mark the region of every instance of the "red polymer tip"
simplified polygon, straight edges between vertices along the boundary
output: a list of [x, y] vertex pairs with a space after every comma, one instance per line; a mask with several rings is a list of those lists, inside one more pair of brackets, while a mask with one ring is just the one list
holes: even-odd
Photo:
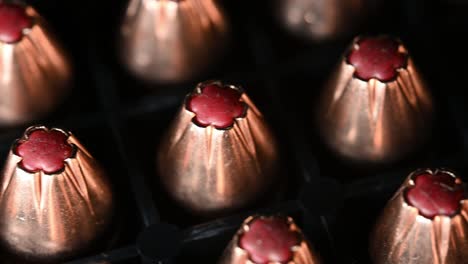
[[13, 43], [19, 41], [23, 37], [23, 33], [24, 29], [32, 27], [32, 22], [31, 18], [27, 15], [24, 7], [20, 5], [9, 3], [0, 3], [0, 41], [6, 43]]
[[396, 40], [386, 36], [381, 36], [377, 37], [368, 37], [360, 39], [357, 44], [350, 53], [348, 57], [348, 62], [355, 67], [355, 76], [360, 79], [367, 81], [373, 78], [380, 80], [378, 81], [387, 82], [396, 78], [397, 74], [397, 69], [405, 66], [407, 62], [407, 55], [399, 50], [399, 44]]
[[247, 251], [252, 261], [257, 264], [265, 264], [271, 262], [276, 262], [285, 263], [291, 260], [293, 253], [291, 249], [299, 244], [299, 240], [298, 233], [290, 229], [286, 219], [278, 217], [273, 217], [269, 218], [258, 218], [252, 221], [249, 225], [249, 230], [242, 234], [239, 240], [239, 246]]
[[235, 89], [228, 87], [224, 87], [217, 84], [209, 84], [201, 89], [201, 93], [195, 93], [191, 95], [187, 103], [187, 109], [195, 114], [194, 121], [199, 125], [205, 127], [211, 125], [219, 129], [225, 129], [232, 126], [235, 119], [241, 117], [244, 112], [245, 104], [240, 101], [241, 92]]
[[73, 152], [73, 146], [67, 142], [68, 136], [63, 132], [55, 130], [45, 130], [41, 129], [39, 130], [35, 130], [29, 134], [27, 139], [19, 143], [16, 149], [16, 154], [22, 158], [22, 161], [19, 163], [20, 167], [30, 172], [42, 171], [48, 174], [56, 173], [64, 168], [64, 161], [68, 158], [70, 158]]
[[449, 216], [455, 215], [460, 209], [461, 204], [460, 203], [465, 197], [463, 186], [456, 183], [456, 179], [452, 176], [443, 172], [439, 172], [435, 174], [425, 173], [416, 176], [414, 180], [414, 185], [407, 190], [406, 195], [407, 203], [417, 208], [422, 216], [426, 217], [431, 219], [438, 215]]

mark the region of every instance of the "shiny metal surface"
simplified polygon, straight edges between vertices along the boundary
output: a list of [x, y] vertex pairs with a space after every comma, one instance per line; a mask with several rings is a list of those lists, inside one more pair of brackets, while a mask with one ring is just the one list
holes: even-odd
[[[339, 156], [352, 161], [371, 163], [391, 162], [401, 158], [421, 145], [427, 138], [431, 131], [433, 112], [434, 108], [432, 98], [424, 82], [418, 72], [411, 58], [408, 58], [408, 62], [406, 67], [398, 69], [398, 74], [395, 80], [388, 82], [382, 82], [376, 79], [364, 81], [354, 76], [354, 67], [343, 58], [334, 74], [326, 86], [319, 100], [316, 119], [318, 128], [324, 142]], [[399, 49], [407, 51], [401, 44]]]
[[234, 125], [227, 129], [217, 129], [212, 126], [204, 128], [197, 125], [191, 120], [195, 114], [187, 110], [184, 103], [163, 140], [158, 153], [158, 169], [162, 184], [167, 189], [169, 194], [181, 204], [195, 213], [205, 215], [212, 215], [240, 208], [252, 202], [269, 188], [275, 179], [278, 166], [277, 148], [276, 142], [260, 112], [244, 92], [240, 98], [247, 106], [245, 116], [235, 119]]
[[399, 263], [412, 264], [459, 264], [466, 263], [468, 256], [468, 204], [467, 200], [462, 200], [461, 211], [454, 216], [437, 216], [433, 219], [429, 219], [422, 216], [418, 213], [418, 209], [406, 203], [404, 196], [404, 190], [409, 186], [414, 185], [412, 179], [416, 172], [413, 172], [406, 180], [402, 186], [386, 206], [378, 220], [371, 237], [370, 246], [370, 252], [374, 263], [379, 264], [395, 264]]
[[[16, 255], [34, 260], [58, 261], [71, 256], [79, 254], [106, 230], [111, 220], [113, 209], [113, 194], [104, 172], [94, 159], [73, 135], [69, 134], [67, 142], [73, 145], [76, 151], [73, 157], [65, 160], [65, 167], [63, 171], [49, 175], [42, 172], [30, 173], [17, 166], [22, 158], [14, 154], [15, 144], [9, 154], [2, 173], [0, 188], [0, 239], [4, 245]], [[24, 134], [23, 139], [27, 137], [28, 132], [39, 127], [33, 127]], [[38, 129], [47, 129], [42, 126]]]
[[276, 0], [277, 17], [282, 25], [288, 30], [296, 34], [313, 40], [320, 41], [333, 39], [345, 35], [351, 35], [352, 31], [356, 29], [364, 19], [369, 8], [369, 1], [365, 0]]
[[[252, 216], [246, 219], [229, 244], [225, 250], [218, 264], [256, 264], [251, 260], [250, 260], [247, 252], [239, 246], [239, 239], [243, 232], [247, 231], [249, 225], [255, 218], [260, 216]], [[292, 248], [291, 250], [294, 252], [293, 257], [290, 261], [286, 262], [289, 264], [318, 264], [322, 263], [317, 253], [313, 249], [310, 244], [304, 236], [302, 232], [299, 227], [295, 224], [292, 218], [288, 217], [289, 226], [291, 230], [298, 232], [301, 236], [301, 240], [300, 245]], [[277, 264], [276, 263], [270, 263], [272, 264]]]
[[41, 117], [52, 110], [60, 103], [64, 96], [68, 93], [72, 70], [68, 57], [58, 42], [48, 29], [46, 24], [43, 19], [31, 6], [26, 7], [26, 13], [33, 18], [33, 26], [29, 29], [25, 29], [23, 38], [18, 42], [9, 44], [0, 42], [0, 126], [8, 126], [22, 124], [26, 123]]
[[204, 71], [217, 60], [220, 59], [228, 39], [228, 24], [224, 14], [215, 0], [186, 0], [182, 1], [162, 0], [130, 0], [123, 24], [121, 28], [120, 41], [120, 51], [123, 62], [133, 74], [144, 80], [155, 82], [178, 82], [192, 79]]

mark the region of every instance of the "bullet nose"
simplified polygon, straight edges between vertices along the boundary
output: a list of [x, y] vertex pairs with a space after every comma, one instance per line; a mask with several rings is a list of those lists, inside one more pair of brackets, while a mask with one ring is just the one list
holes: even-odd
[[256, 263], [261, 263], [278, 262], [283, 263], [292, 259], [293, 253], [291, 249], [295, 246], [298, 246], [300, 242], [299, 234], [289, 228], [289, 225], [285, 219], [277, 218], [261, 218], [254, 221], [248, 226], [248, 231], [241, 235], [239, 241], [239, 246], [247, 252], [252, 260]]
[[441, 172], [437, 172], [437, 174], [432, 174], [426, 173], [418, 175], [414, 177], [414, 186], [408, 188], [405, 194], [405, 198], [408, 204], [418, 209], [420, 214], [428, 218], [433, 218], [438, 215], [452, 216], [460, 211], [461, 203], [465, 196], [463, 186], [456, 182], [456, 178], [449, 174]]
[[73, 147], [67, 141], [67, 137], [64, 133], [57, 131], [36, 130], [30, 133], [27, 140], [18, 144], [15, 151], [22, 159], [18, 165], [24, 169], [30, 172], [42, 171], [48, 174], [52, 174], [64, 169], [64, 162], [67, 158], [71, 158]]
[[220, 214], [246, 206], [263, 196], [267, 189], [273, 188], [276, 178], [277, 162], [278, 158], [276, 142], [269, 127], [260, 112], [246, 94], [240, 87], [224, 84], [218, 81], [209, 81], [198, 85], [194, 91], [187, 96], [185, 101], [162, 142], [158, 151], [158, 170], [161, 182], [175, 200], [194, 213], [207, 216]]
[[91, 245], [97, 241], [109, 227], [113, 213], [113, 194], [106, 175], [96, 161], [72, 134], [61, 129], [55, 128], [50, 129], [42, 126], [35, 126], [28, 129], [23, 136], [15, 142], [9, 154], [0, 179], [0, 239], [5, 247], [19, 259], [28, 259], [32, 261], [62, 261], [87, 251]]
[[62, 100], [68, 92], [71, 78], [71, 67], [67, 56], [46, 25], [43, 19], [32, 7], [16, 2], [12, 3], [0, 2], [0, 97], [4, 98], [0, 102], [0, 126], [14, 126], [24, 124], [42, 117], [53, 110]]
[[353, 65], [355, 69], [355, 76], [365, 81], [368, 81], [373, 78], [383, 82], [387, 82], [396, 78], [398, 74], [397, 70], [406, 66], [407, 62], [407, 54], [403, 51], [399, 49], [399, 43], [393, 39], [386, 37], [378, 37], [374, 38], [368, 38], [360, 39], [347, 57], [349, 64]]
[[467, 217], [468, 203], [466, 202], [465, 187], [460, 178], [454, 173], [448, 170], [442, 169], [433, 170], [429, 169], [422, 169], [411, 173], [401, 187], [385, 207], [377, 221], [371, 236], [370, 249], [373, 262], [379, 264], [387, 264], [406, 263], [410, 264], [425, 263], [465, 263], [468, 256], [468, 244], [466, 240], [468, 233], [468, 224]]
[[0, 41], [6, 43], [13, 43], [19, 41], [23, 36], [24, 31], [32, 26], [31, 18], [26, 13], [24, 8], [20, 6], [12, 4], [4, 3], [0, 3]]
[[319, 99], [316, 115], [317, 126], [324, 143], [339, 157], [347, 161], [355, 162], [363, 164], [374, 164], [389, 163], [402, 159], [414, 151], [429, 138], [433, 119], [433, 100], [429, 91], [404, 46], [397, 40], [388, 36], [368, 36], [355, 39], [341, 61], [325, 87]]
[[192, 95], [188, 100], [187, 105], [187, 109], [195, 114], [193, 121], [201, 126], [207, 126], [211, 125], [219, 129], [225, 129], [233, 125], [235, 118], [240, 118], [244, 113], [246, 105], [240, 101], [241, 93], [234, 89], [222, 89], [217, 85], [214, 84], [204, 87], [201, 93]]
[[277, 215], [273, 216], [259, 215], [255, 215], [246, 219], [227, 247], [218, 264], [246, 264], [253, 263], [258, 264], [279, 263], [302, 264], [317, 264], [321, 263], [317, 253], [313, 249], [298, 226], [294, 222], [292, 218]]
[[139, 78], [148, 82], [165, 83], [181, 82], [193, 79], [206, 71], [220, 59], [228, 42], [229, 34], [229, 25], [223, 12], [216, 0], [185, 0], [181, 1], [161, 0], [130, 0], [120, 33], [120, 52], [123, 63], [129, 71]]

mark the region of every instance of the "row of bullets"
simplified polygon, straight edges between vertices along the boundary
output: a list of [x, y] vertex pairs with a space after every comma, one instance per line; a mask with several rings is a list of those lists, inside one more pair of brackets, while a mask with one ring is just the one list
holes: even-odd
[[[147, 82], [164, 83], [180, 82], [194, 79], [219, 60], [229, 47], [231, 26], [225, 12], [216, 0], [192, 0], [184, 1], [162, 0], [131, 0], [123, 17], [117, 44], [122, 64], [134, 75]], [[69, 55], [64, 49], [43, 17], [32, 7], [20, 1], [1, 1], [0, 39], [1, 85], [3, 97], [9, 98], [8, 102], [2, 103], [0, 110], [0, 123], [2, 127], [28, 123], [42, 117], [56, 107], [69, 92], [74, 70]], [[302, 32], [316, 40], [332, 38], [344, 32], [351, 25], [359, 24], [360, 17], [365, 17], [363, 10], [369, 5], [366, 0], [314, 1], [295, 0], [279, 2], [278, 17], [291, 32]]]

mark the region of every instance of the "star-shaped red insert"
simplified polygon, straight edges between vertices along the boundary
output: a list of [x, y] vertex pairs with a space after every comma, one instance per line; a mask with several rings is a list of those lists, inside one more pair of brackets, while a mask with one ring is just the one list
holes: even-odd
[[35, 130], [29, 134], [28, 138], [17, 145], [16, 154], [22, 158], [22, 161], [18, 165], [27, 171], [32, 172], [42, 171], [49, 174], [56, 173], [64, 168], [64, 160], [71, 157], [73, 150], [72, 145], [67, 142], [68, 136], [62, 132], [55, 130], [44, 130]]
[[438, 172], [434, 174], [426, 172], [416, 176], [414, 180], [415, 185], [407, 189], [406, 194], [406, 200], [409, 205], [416, 207], [421, 215], [431, 219], [438, 215], [449, 216], [455, 215], [460, 209], [460, 203], [465, 197], [463, 186], [461, 184], [457, 184], [454, 177], [444, 172]]
[[248, 252], [250, 259], [257, 264], [265, 264], [269, 262], [275, 262], [286, 263], [291, 260], [293, 256], [292, 247], [299, 245], [300, 242], [298, 233], [289, 229], [289, 225], [285, 218], [279, 217], [269, 217], [267, 218], [258, 218], [252, 221], [249, 225], [249, 230], [241, 235], [239, 242], [239, 246]]
[[195, 123], [203, 127], [209, 126], [211, 125], [219, 129], [225, 129], [232, 126], [235, 118], [238, 118], [242, 116], [244, 112], [245, 104], [240, 100], [241, 94], [238, 90], [228, 87], [224, 87], [217, 84], [209, 84], [201, 89], [201, 93], [195, 93], [191, 95], [187, 102], [187, 109], [197, 115], [193, 118]]
[[355, 67], [355, 76], [360, 79], [367, 81], [373, 78], [377, 79], [383, 82], [387, 82], [396, 78], [397, 74], [397, 69], [405, 66], [407, 62], [407, 55], [399, 51], [399, 43], [395, 40], [386, 36], [381, 36], [379, 37], [369, 37], [360, 39], [357, 44], [350, 53], [348, 57], [348, 62]]
[[32, 21], [30, 17], [25, 13], [25, 8], [19, 5], [14, 4], [10, 3], [0, 3], [0, 41], [7, 43], [13, 43], [18, 41], [22, 39], [23, 34], [23, 30], [32, 26]]

